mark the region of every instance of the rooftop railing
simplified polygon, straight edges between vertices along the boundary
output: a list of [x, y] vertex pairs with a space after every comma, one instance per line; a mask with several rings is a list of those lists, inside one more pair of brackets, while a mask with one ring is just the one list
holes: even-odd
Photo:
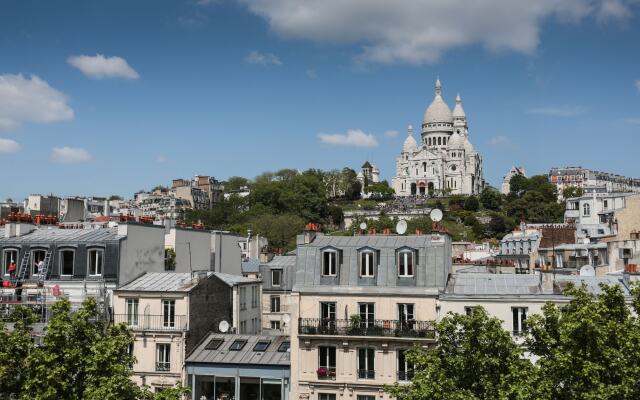
[[182, 331], [187, 329], [187, 320], [185, 315], [155, 315], [133, 314], [113, 314], [113, 321], [115, 324], [124, 323], [129, 328], [134, 331]]
[[431, 321], [401, 320], [367, 320], [356, 322], [350, 320], [340, 319], [299, 318], [299, 334], [312, 335], [360, 336], [403, 337], [428, 338], [435, 338], [435, 323]]

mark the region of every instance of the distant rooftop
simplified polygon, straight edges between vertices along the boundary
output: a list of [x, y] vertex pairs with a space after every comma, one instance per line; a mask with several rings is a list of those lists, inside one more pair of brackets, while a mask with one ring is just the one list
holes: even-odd
[[118, 235], [118, 228], [112, 228], [78, 229], [60, 229], [56, 227], [48, 226], [37, 228], [32, 232], [18, 237], [5, 238], [4, 235], [0, 236], [0, 243], [32, 243], [55, 242], [95, 242], [114, 241], [124, 237]]
[[213, 272], [213, 274], [220, 279], [229, 286], [233, 286], [241, 284], [256, 283], [262, 282], [259, 279], [243, 277], [243, 276], [229, 274], [218, 272]]
[[[118, 289], [118, 291], [134, 291], [157, 292], [190, 292], [197, 284], [197, 279], [192, 279], [191, 273], [165, 272], [150, 272], [152, 273], [147, 273]], [[210, 276], [211, 272], [207, 274]]]
[[[267, 336], [249, 335], [219, 334], [211, 333], [208, 337], [201, 342], [185, 361], [188, 363], [208, 363], [225, 364], [248, 365], [266, 365], [290, 367], [290, 352], [289, 350], [290, 338], [286, 336]], [[230, 346], [237, 341], [246, 341], [243, 346], [238, 344], [239, 350], [230, 350]], [[260, 346], [255, 346], [260, 342]]]

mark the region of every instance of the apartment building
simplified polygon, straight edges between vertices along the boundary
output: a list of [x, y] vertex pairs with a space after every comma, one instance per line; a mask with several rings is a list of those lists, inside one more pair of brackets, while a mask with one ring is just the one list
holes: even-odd
[[619, 175], [585, 168], [579, 167], [555, 167], [550, 169], [549, 176], [549, 181], [556, 186], [559, 199], [562, 199], [562, 193], [564, 189], [572, 187], [578, 188], [597, 187], [604, 187], [607, 192], [640, 192], [640, 179], [626, 177]]
[[219, 279], [227, 285], [228, 289], [226, 293], [232, 300], [231, 318], [229, 322], [233, 333], [254, 335], [260, 333], [262, 324], [261, 304], [262, 298], [262, 282], [257, 279], [217, 272], [213, 275]]
[[434, 339], [434, 321], [437, 317], [437, 296], [445, 287], [451, 268], [451, 241], [449, 235], [375, 235], [346, 237], [328, 236], [314, 232], [306, 232], [297, 238], [297, 254], [295, 278], [291, 296], [291, 345], [292, 397], [314, 400], [332, 400], [350, 398], [359, 400], [388, 399], [388, 395], [382, 391], [383, 385], [410, 380], [413, 375], [413, 366], [405, 359], [406, 351], [415, 345], [428, 346]]
[[285, 255], [283, 256], [275, 256], [270, 262], [260, 265], [260, 274], [262, 278], [263, 308], [262, 312], [263, 318], [263, 329], [268, 330], [274, 333], [279, 333], [287, 335], [291, 333], [290, 327], [291, 321], [291, 293], [295, 276], [296, 259], [296, 255]]
[[135, 341], [130, 349], [137, 361], [132, 367], [134, 381], [140, 385], [148, 385], [156, 390], [185, 382], [184, 367], [186, 357], [209, 332], [217, 332], [220, 321], [231, 321], [232, 298], [229, 294], [227, 283], [215, 276], [213, 272], [187, 273], [163, 272], [147, 273], [114, 291], [113, 308], [113, 323], [123, 323], [131, 329]]

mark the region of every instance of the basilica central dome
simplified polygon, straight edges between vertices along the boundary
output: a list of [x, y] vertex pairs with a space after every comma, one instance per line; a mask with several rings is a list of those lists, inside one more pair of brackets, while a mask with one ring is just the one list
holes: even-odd
[[442, 97], [441, 88], [441, 84], [438, 78], [436, 82], [435, 91], [435, 95], [433, 100], [424, 113], [423, 124], [428, 125], [435, 123], [453, 123], [453, 117], [452, 112], [449, 107], [445, 102]]

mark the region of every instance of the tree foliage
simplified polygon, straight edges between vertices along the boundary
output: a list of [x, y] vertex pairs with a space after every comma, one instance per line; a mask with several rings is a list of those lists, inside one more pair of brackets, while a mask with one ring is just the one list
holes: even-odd
[[133, 339], [124, 325], [108, 326], [101, 318], [95, 299], [86, 300], [77, 311], [72, 312], [70, 302], [64, 298], [52, 305], [52, 316], [47, 325], [41, 345], [35, 346], [32, 340], [34, 316], [27, 308], [18, 307], [12, 315], [16, 322], [11, 330], [0, 329], [0, 398], [14, 398], [44, 400], [64, 399], [75, 400], [178, 400], [188, 390], [181, 387], [174, 388], [172, 397], [159, 397], [145, 388], [140, 388], [130, 379], [132, 372], [129, 366], [136, 361], [127, 351]]

